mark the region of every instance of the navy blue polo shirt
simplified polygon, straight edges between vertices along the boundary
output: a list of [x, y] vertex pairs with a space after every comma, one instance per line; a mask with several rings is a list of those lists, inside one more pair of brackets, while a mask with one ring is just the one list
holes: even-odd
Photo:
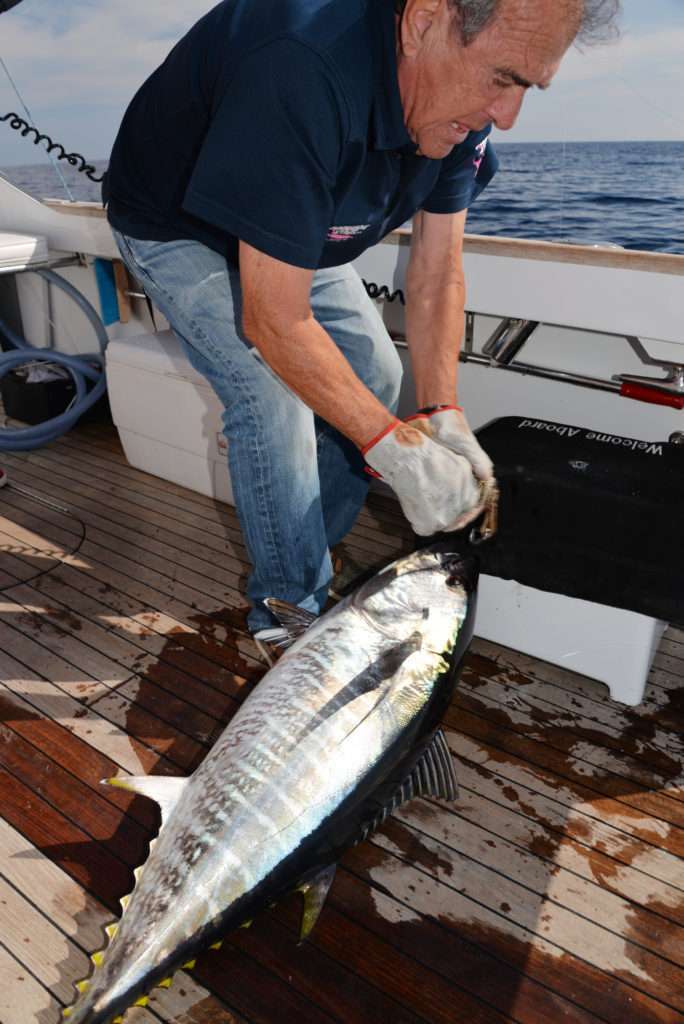
[[314, 269], [347, 263], [421, 210], [446, 214], [466, 209], [493, 176], [498, 162], [487, 140], [488, 130], [473, 132], [442, 161], [418, 156], [405, 127], [397, 79], [394, 0], [224, 0], [196, 24], [137, 93], [127, 111], [115, 143], [103, 191], [111, 223], [126, 235], [154, 240], [196, 239], [236, 262], [240, 239], [273, 257], [299, 267]]

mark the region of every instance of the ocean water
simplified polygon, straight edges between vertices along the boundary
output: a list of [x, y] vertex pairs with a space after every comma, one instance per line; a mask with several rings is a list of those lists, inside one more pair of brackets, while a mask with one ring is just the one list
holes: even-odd
[[490, 185], [473, 205], [468, 220], [468, 230], [473, 233], [494, 234], [557, 241], [567, 240], [584, 244], [612, 243], [632, 249], [677, 253], [684, 253], [684, 142], [602, 142], [591, 143], [497, 144], [501, 167]]
[[[501, 167], [490, 185], [473, 205], [468, 217], [468, 230], [473, 233], [594, 244], [611, 243], [634, 249], [684, 254], [684, 142], [601, 142], [597, 143], [496, 143]], [[43, 163], [0, 170], [5, 177], [34, 196], [66, 198], [66, 194], [46, 157]], [[60, 167], [75, 198], [83, 200], [99, 200], [99, 186], [61, 161]], [[106, 161], [93, 161], [100, 175], [106, 166]]]

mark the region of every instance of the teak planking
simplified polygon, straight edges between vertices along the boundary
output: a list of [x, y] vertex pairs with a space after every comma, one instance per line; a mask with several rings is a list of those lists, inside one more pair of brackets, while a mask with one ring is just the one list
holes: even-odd
[[[474, 642], [463, 680], [444, 722], [462, 790], [454, 807], [418, 800], [400, 811], [377, 835], [345, 856], [322, 918], [308, 943], [298, 946], [299, 898], [293, 897], [199, 960], [192, 978], [182, 973], [168, 992], [156, 991], [148, 1008], [129, 1011], [125, 1024], [270, 1024], [276, 1021], [415, 1024], [528, 1024], [636, 1021], [645, 1024], [676, 1024], [684, 1014], [684, 815], [681, 770], [684, 669], [684, 632], [674, 627], [664, 637], [643, 706], [630, 710], [611, 701], [602, 685], [480, 640]], [[91, 953], [103, 945], [101, 926], [115, 916], [159, 823], [154, 805], [99, 782], [120, 772], [180, 773], [192, 772], [263, 671], [244, 624], [246, 554], [233, 510], [127, 466], [111, 428], [90, 425], [38, 453], [6, 456], [11, 479], [62, 507], [48, 507], [7, 487], [0, 510], [0, 937], [0, 1024], [55, 1024]], [[411, 533], [390, 499], [374, 496], [342, 551], [359, 571], [411, 548]]]

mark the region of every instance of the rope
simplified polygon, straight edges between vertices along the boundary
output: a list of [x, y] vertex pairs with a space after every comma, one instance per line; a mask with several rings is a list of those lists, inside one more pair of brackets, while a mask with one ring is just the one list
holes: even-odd
[[22, 128], [22, 135], [27, 135], [31, 129], [38, 135], [34, 142], [37, 144], [43, 139], [47, 139], [50, 143], [50, 147], [47, 154], [58, 177], [70, 201], [74, 201], [74, 197], [69, 188], [66, 181], [59, 168], [56, 161], [52, 155], [51, 150], [54, 146], [47, 136], [40, 136], [33, 127], [33, 118], [14, 81], [4, 60], [0, 56], [0, 64], [5, 72], [16, 95], [28, 119], [28, 123], [25, 122], [14, 113], [7, 115], [0, 120], [15, 119], [9, 123], [14, 128]]

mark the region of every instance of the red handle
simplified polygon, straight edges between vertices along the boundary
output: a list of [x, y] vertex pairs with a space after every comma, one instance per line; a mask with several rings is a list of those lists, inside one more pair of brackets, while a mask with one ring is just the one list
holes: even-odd
[[623, 382], [619, 393], [624, 397], [659, 405], [667, 406], [678, 409], [684, 409], [684, 394], [677, 394], [670, 392], [666, 392], [650, 386], [632, 382]]

